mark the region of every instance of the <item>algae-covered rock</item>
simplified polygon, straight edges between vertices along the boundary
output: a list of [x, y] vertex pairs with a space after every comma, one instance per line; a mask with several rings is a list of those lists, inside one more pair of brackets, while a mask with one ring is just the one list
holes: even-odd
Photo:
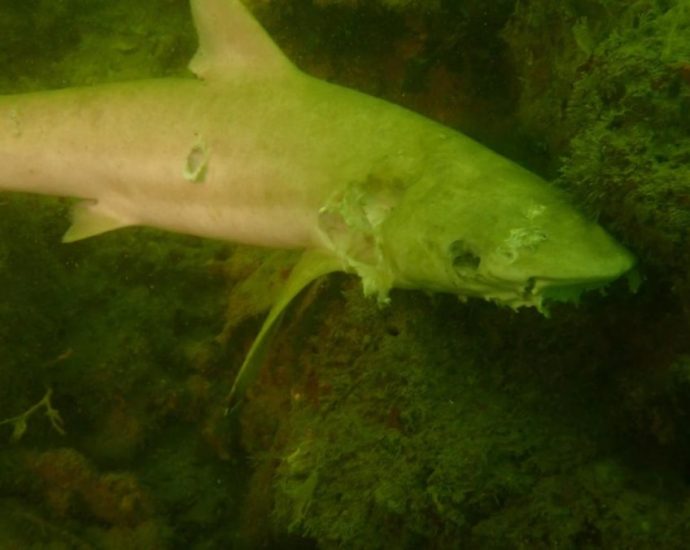
[[[387, 8], [398, 10], [416, 9], [427, 10], [434, 10], [439, 9], [441, 3], [440, 0], [378, 0], [378, 3]], [[318, 5], [341, 4], [349, 6], [358, 7], [365, 3], [361, 0], [317, 0], [314, 2]]]
[[[258, 456], [268, 443], [270, 459], [255, 473], [249, 495], [272, 489], [276, 497], [270, 508], [276, 528], [314, 537], [321, 547], [387, 548], [391, 543], [400, 548], [446, 548], [460, 540], [469, 547], [604, 545], [677, 545], [688, 535], [683, 512], [670, 504], [681, 482], [682, 473], [642, 463], [631, 451], [637, 438], [620, 434], [620, 402], [626, 399], [621, 379], [629, 366], [606, 350], [608, 346], [625, 340], [599, 304], [552, 322], [529, 312], [506, 318], [481, 303], [455, 309], [450, 299], [430, 300], [399, 291], [385, 313], [361, 297], [356, 285], [345, 283], [345, 299], [338, 297], [340, 285], [326, 287], [307, 312], [285, 328], [262, 379], [245, 410], [246, 447]], [[577, 338], [586, 327], [609, 338]], [[656, 450], [668, 458], [680, 449], [675, 445], [673, 452]], [[268, 477], [262, 468], [267, 467], [275, 474]], [[304, 342], [296, 351], [292, 342]]]
[[[325, 6], [338, 5], [352, 9], [375, 6], [400, 11], [408, 10], [423, 11], [436, 11], [440, 9], [442, 4], [441, 0], [311, 0], [315, 6]], [[288, 2], [269, 0], [247, 0], [247, 5], [251, 7], [260, 7], [268, 5], [274, 6], [281, 3], [286, 4], [292, 3]]]

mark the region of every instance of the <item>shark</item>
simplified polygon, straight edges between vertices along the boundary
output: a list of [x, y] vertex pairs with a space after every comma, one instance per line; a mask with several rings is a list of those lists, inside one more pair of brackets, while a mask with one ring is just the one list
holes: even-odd
[[240, 0], [191, 0], [191, 11], [198, 37], [198, 49], [189, 65], [189, 77], [155, 79], [0, 96], [0, 190], [78, 198], [64, 242], [68, 243], [128, 226], [144, 226], [256, 246], [304, 250], [266, 318], [234, 381], [229, 399], [236, 402], [257, 375], [266, 346], [287, 306], [311, 281], [338, 270], [360, 276], [364, 293], [386, 304], [392, 288], [417, 289], [481, 298], [514, 308], [531, 306], [545, 312], [550, 301], [573, 299], [586, 290], [602, 287], [632, 270], [636, 258], [601, 227], [577, 211], [560, 191], [533, 173], [461, 133], [397, 105], [314, 77], [299, 70], [283, 53]]

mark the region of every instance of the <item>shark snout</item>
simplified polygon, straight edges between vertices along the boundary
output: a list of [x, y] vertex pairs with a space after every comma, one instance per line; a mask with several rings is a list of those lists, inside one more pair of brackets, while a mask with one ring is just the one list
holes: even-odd
[[553, 301], [568, 301], [577, 300], [584, 292], [601, 288], [615, 280], [629, 274], [629, 284], [634, 285], [635, 278], [630, 276], [634, 271], [636, 263], [635, 257], [627, 250], [610, 239], [608, 250], [599, 248], [595, 251], [589, 250], [578, 257], [572, 258], [558, 269], [533, 274], [527, 278], [523, 288], [523, 296], [528, 300], [534, 300], [540, 304], [542, 300]]

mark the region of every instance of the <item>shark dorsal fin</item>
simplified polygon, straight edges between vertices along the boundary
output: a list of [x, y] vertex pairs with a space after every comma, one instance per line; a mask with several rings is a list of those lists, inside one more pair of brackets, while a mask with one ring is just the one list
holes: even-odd
[[192, 13], [199, 40], [199, 47], [188, 68], [200, 78], [206, 80], [220, 80], [230, 78], [239, 71], [276, 76], [294, 69], [294, 67], [243, 4], [238, 0], [191, 0]]

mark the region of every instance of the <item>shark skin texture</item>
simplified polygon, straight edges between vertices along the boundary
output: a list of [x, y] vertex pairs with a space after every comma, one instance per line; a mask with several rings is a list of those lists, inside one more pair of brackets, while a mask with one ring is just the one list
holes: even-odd
[[558, 191], [536, 175], [456, 131], [388, 102], [310, 77], [296, 68], [282, 53], [239, 0], [191, 0], [191, 6], [200, 46], [189, 66], [195, 77], [148, 80], [0, 97], [0, 191], [30, 192], [84, 199], [75, 207], [72, 224], [62, 240], [70, 242], [127, 226], [145, 225], [182, 233], [252, 245], [306, 250], [270, 312], [241, 368], [230, 395], [236, 400], [257, 374], [264, 348], [289, 302], [312, 280], [336, 270], [360, 275], [365, 293], [385, 303], [392, 287], [453, 293], [462, 298], [479, 297], [512, 307], [533, 306], [545, 311], [546, 301], [570, 299], [631, 272], [635, 258], [600, 227], [577, 212]]

